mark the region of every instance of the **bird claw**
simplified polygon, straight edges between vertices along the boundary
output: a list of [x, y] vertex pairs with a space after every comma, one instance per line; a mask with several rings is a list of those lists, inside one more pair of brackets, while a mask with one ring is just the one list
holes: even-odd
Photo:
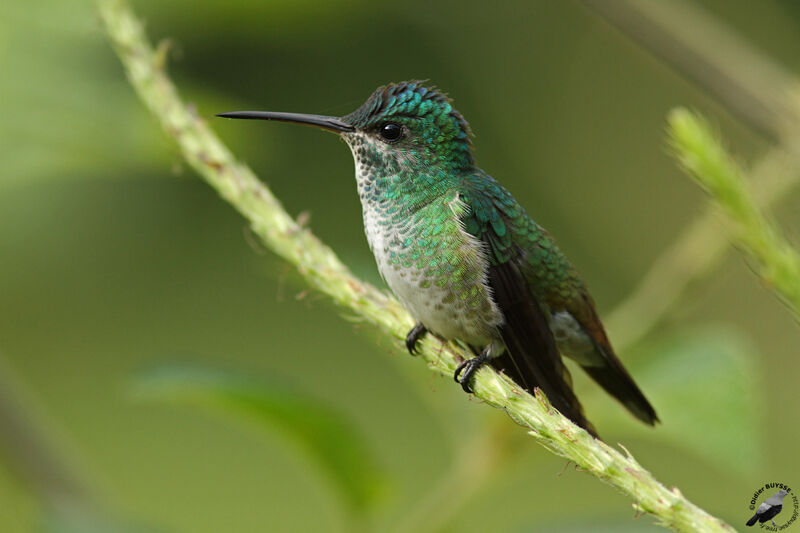
[[406, 337], [405, 342], [406, 347], [411, 355], [416, 355], [416, 345], [419, 340], [428, 332], [427, 328], [421, 323], [417, 323], [409, 332]]
[[474, 392], [471, 386], [471, 380], [476, 371], [480, 368], [490, 359], [488, 346], [480, 355], [464, 361], [459, 364], [454, 373], [454, 380], [461, 385], [463, 390], [469, 394], [474, 393]]
[[[454, 375], [454, 381], [460, 384], [465, 392], [469, 394], [474, 392], [473, 391], [470, 385], [470, 381], [472, 376], [477, 369], [477, 365], [475, 363], [475, 357], [464, 361], [457, 366]], [[459, 375], [464, 371], [463, 378]]]

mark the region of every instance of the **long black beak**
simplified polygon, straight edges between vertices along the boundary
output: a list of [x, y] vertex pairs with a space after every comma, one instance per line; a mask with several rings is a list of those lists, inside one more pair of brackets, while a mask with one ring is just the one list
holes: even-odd
[[247, 111], [236, 111], [217, 114], [218, 117], [242, 119], [248, 119], [271, 120], [295, 123], [313, 126], [335, 132], [353, 132], [356, 128], [336, 117], [308, 114], [277, 112]]

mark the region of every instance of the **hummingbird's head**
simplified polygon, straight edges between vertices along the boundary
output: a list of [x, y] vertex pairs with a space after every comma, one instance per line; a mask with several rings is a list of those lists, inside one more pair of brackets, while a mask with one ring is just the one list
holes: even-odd
[[355, 131], [343, 135], [358, 160], [366, 158], [378, 158], [388, 164], [394, 163], [419, 169], [442, 168], [452, 170], [468, 168], [473, 165], [469, 126], [461, 114], [453, 108], [450, 99], [442, 93], [417, 81], [411, 81], [387, 85], [377, 89], [362, 106], [348, 115], [341, 117], [342, 121], [353, 126]]
[[417, 81], [409, 81], [379, 87], [356, 111], [341, 117], [275, 112], [247, 111], [223, 113], [217, 116], [232, 118], [275, 120], [309, 125], [339, 133], [350, 146], [358, 165], [374, 168], [381, 167], [404, 169], [409, 171], [452, 170], [467, 169], [473, 165], [469, 126], [461, 114], [452, 107], [450, 99], [442, 93]]

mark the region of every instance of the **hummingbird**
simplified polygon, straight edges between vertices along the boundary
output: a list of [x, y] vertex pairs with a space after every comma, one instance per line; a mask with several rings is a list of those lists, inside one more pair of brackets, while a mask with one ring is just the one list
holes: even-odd
[[383, 280], [417, 322], [406, 338], [406, 348], [414, 355], [417, 342], [429, 332], [443, 341], [454, 340], [469, 348], [474, 356], [461, 362], [453, 378], [470, 394], [473, 375], [488, 363], [532, 394], [538, 387], [560, 413], [596, 437], [598, 433], [587, 419], [575, 392], [561, 354], [574, 360], [585, 372], [638, 419], [652, 426], [659, 420], [655, 411], [615, 354], [584, 282], [548, 232], [533, 220], [509, 192], [474, 162], [471, 128], [446, 94], [420, 81], [407, 81], [379, 87], [358, 109], [342, 117], [280, 112], [240, 111], [217, 114], [227, 118], [281, 121], [312, 126], [336, 133], [348, 144], [355, 161], [357, 190], [361, 201], [365, 234]]

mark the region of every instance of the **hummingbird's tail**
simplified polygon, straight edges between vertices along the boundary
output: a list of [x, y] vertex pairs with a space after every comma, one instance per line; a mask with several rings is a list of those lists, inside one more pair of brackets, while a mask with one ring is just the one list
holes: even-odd
[[[576, 361], [591, 378], [635, 416], [646, 424], [653, 425], [659, 420], [654, 409], [616, 355], [610, 343], [590, 297], [583, 287], [567, 305], [566, 315], [571, 322], [573, 329], [572, 334], [580, 339], [580, 347], [576, 350], [575, 341], [562, 343], [561, 350], [564, 355]], [[564, 322], [564, 311], [556, 314]]]
[[659, 420], [654, 409], [617, 357], [613, 353], [604, 355], [602, 366], [582, 366], [584, 371], [607, 392], [621, 403], [632, 415], [649, 425], [655, 425]]
[[585, 354], [581, 359], [576, 359], [572, 353], [564, 353], [578, 362], [586, 373], [608, 393], [616, 399], [637, 418], [647, 424], [652, 425], [659, 421], [654, 409], [616, 355], [608, 339], [590, 298], [586, 295], [583, 301], [586, 302], [578, 314], [578, 320], [593, 346], [592, 355], [587, 358]]

